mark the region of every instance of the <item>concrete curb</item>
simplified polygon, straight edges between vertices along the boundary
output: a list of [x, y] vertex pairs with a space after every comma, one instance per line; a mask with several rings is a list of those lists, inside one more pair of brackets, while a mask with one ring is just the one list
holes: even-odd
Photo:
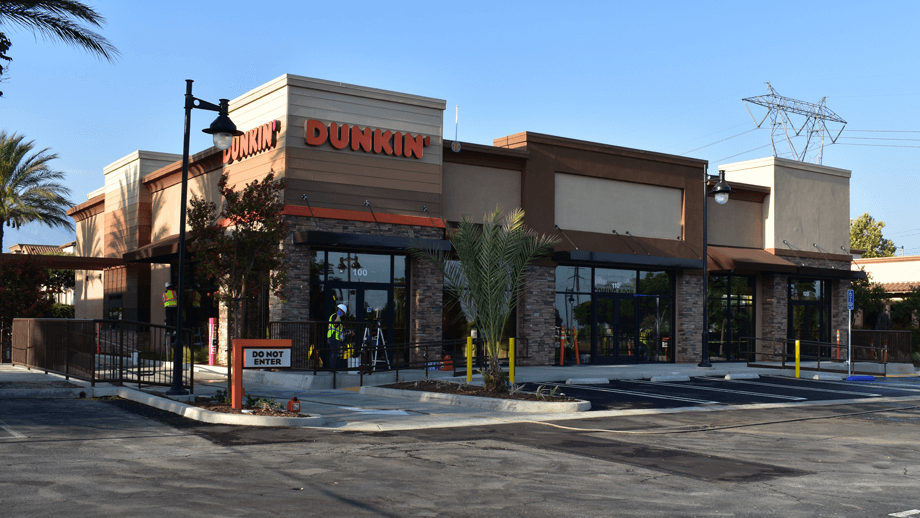
[[[312, 415], [308, 417], [276, 417], [226, 413], [209, 411], [198, 407], [131, 389], [119, 387], [94, 391], [96, 396], [108, 395], [121, 397], [188, 418], [207, 423], [218, 424], [253, 426], [286, 427], [316, 427], [325, 425], [325, 419], [320, 415]], [[99, 394], [99, 392], [112, 392], [109, 394]]]
[[591, 409], [591, 405], [589, 401], [566, 402], [549, 402], [510, 400], [417, 391], [382, 388], [380, 387], [362, 386], [359, 392], [361, 394], [388, 397], [413, 401], [434, 403], [455, 406], [460, 406], [510, 412], [544, 413], [551, 414], [584, 412]]

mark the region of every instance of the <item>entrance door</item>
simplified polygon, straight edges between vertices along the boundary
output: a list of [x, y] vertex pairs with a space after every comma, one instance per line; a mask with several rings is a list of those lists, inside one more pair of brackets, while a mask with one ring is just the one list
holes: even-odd
[[[819, 302], [790, 301], [790, 339], [807, 342], [826, 342], [826, 326], [824, 320], [823, 304]], [[829, 346], [822, 347], [814, 344], [804, 343], [800, 349], [802, 356], [816, 357], [820, 354], [822, 358], [830, 358], [830, 350]], [[790, 357], [794, 357], [795, 347], [793, 342], [788, 345]]]
[[637, 327], [636, 297], [631, 294], [618, 295], [614, 294], [608, 295], [596, 295], [595, 331], [594, 335], [595, 339], [592, 345], [592, 356], [595, 364], [631, 364], [639, 362], [643, 352], [638, 350]]
[[366, 284], [350, 283], [328, 283], [325, 291], [326, 297], [326, 319], [334, 313], [337, 305], [343, 303], [348, 307], [348, 312], [342, 319], [346, 324], [352, 322], [358, 325], [351, 326], [360, 336], [355, 336], [355, 343], [363, 342], [365, 332], [371, 341], [379, 335], [387, 344], [391, 343], [393, 323], [392, 304], [392, 288], [386, 287], [373, 287]]

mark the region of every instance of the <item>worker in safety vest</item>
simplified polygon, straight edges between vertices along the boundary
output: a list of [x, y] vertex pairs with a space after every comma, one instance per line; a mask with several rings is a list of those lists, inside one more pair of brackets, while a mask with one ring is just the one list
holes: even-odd
[[343, 336], [343, 332], [342, 317], [347, 313], [348, 309], [345, 304], [338, 304], [335, 312], [329, 318], [329, 322], [327, 334], [328, 359], [327, 364], [327, 368], [335, 368], [337, 365], [337, 360]]
[[165, 312], [165, 324], [170, 327], [174, 328], [177, 322], [178, 308], [178, 294], [171, 282], [166, 282], [165, 287], [165, 291], [163, 295], [163, 300]]

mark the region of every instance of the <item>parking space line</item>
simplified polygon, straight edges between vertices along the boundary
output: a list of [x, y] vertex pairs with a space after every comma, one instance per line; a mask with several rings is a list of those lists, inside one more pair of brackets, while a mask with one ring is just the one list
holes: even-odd
[[[852, 391], [807, 387], [803, 389], [805, 390], [819, 392], [825, 392], [845, 394], [866, 396], [867, 397], [882, 397], [882, 394], [877, 394]], [[757, 382], [745, 380], [728, 380], [718, 379], [717, 381], [748, 384], [752, 385], [774, 387], [794, 387], [794, 385], [785, 385]], [[827, 382], [830, 380], [819, 380], [822, 382]]]
[[26, 438], [26, 436], [14, 430], [5, 423], [0, 420], [0, 428], [4, 429], [6, 432], [10, 434], [10, 437], [0, 437], [0, 439], [21, 439]]
[[619, 389], [596, 387], [598, 386], [558, 384], [546, 383], [543, 385], [548, 385], [557, 386], [563, 388], [570, 388], [568, 387], [578, 388], [582, 390], [630, 395], [649, 398], [671, 400], [705, 405], [716, 404], [720, 404], [720, 402], [681, 397], [679, 396], [670, 396], [640, 392], [630, 391]]
[[786, 400], [795, 401], [804, 401], [808, 398], [772, 394], [768, 394], [738, 390], [699, 386], [698, 385], [682, 384], [663, 382], [654, 382], [643, 380], [629, 380], [630, 383], [678, 387], [688, 390], [696, 390], [717, 392], [728, 393]]

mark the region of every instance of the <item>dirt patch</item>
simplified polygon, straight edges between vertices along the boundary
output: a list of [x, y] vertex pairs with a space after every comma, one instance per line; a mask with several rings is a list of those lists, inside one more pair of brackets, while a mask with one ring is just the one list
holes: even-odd
[[[257, 406], [249, 407], [245, 406], [241, 409], [234, 409], [230, 403], [225, 403], [208, 397], [196, 396], [194, 401], [188, 401], [184, 403], [211, 411], [224, 413], [250, 415], [274, 417], [313, 417], [309, 414], [304, 414], [296, 412], [290, 412], [285, 409], [276, 407], [270, 409], [266, 406]], [[166, 395], [160, 396], [169, 399]]]
[[235, 409], [229, 404], [218, 403], [206, 398], [196, 398], [196, 402], [189, 402], [187, 403], [211, 411], [225, 413], [241, 414], [276, 417], [310, 417], [310, 415], [285, 410], [261, 408], [253, 408]]
[[384, 388], [430, 392], [479, 397], [528, 401], [555, 402], [577, 402], [577, 399], [571, 398], [557, 392], [555, 396], [550, 395], [550, 390], [543, 389], [540, 394], [529, 392], [518, 392], [514, 394], [506, 393], [498, 393], [487, 391], [482, 386], [431, 380], [421, 380], [413, 382], [403, 382], [380, 386]]

